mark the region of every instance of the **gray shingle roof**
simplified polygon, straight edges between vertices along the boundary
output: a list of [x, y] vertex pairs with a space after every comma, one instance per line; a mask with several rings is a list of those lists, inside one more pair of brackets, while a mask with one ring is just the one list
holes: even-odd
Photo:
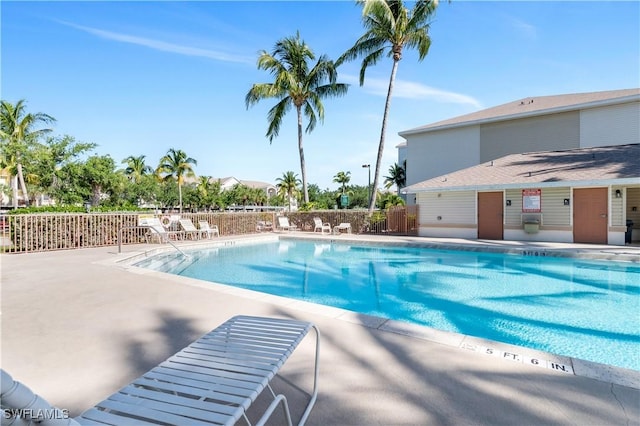
[[437, 177], [415, 184], [403, 189], [407, 193], [442, 190], [461, 190], [516, 187], [575, 186], [590, 184], [603, 184], [607, 182], [613, 183], [617, 180], [623, 180], [627, 183], [640, 185], [640, 144], [621, 145], [556, 151], [546, 151], [507, 155], [496, 160]]
[[554, 112], [575, 110], [612, 103], [624, 102], [628, 100], [638, 100], [640, 96], [640, 88], [583, 93], [535, 97], [526, 98], [479, 111], [400, 132], [401, 136], [439, 129], [504, 120], [508, 119], [546, 114]]

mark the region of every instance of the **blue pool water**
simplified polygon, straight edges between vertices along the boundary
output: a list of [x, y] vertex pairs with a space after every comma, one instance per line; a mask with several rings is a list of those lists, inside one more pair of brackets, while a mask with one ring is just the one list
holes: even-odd
[[587, 261], [581, 259], [525, 256], [519, 255], [400, 247], [402, 248], [283, 240], [275, 242], [231, 246], [193, 252], [188, 260], [174, 254], [148, 259], [136, 265], [180, 275], [346, 309], [351, 311], [403, 321], [611, 365], [640, 370], [640, 266], [621, 262]]

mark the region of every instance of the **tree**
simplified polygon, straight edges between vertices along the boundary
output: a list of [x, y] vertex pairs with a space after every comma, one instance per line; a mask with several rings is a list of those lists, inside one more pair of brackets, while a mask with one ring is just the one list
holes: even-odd
[[336, 83], [337, 73], [333, 62], [325, 55], [320, 56], [311, 70], [309, 61], [315, 60], [315, 55], [308, 45], [303, 41], [298, 32], [295, 37], [289, 37], [278, 41], [271, 54], [262, 50], [257, 63], [258, 69], [269, 71], [275, 79], [273, 83], [255, 83], [244, 98], [247, 108], [264, 99], [274, 98], [279, 100], [274, 107], [269, 110], [268, 115], [269, 126], [266, 135], [271, 143], [274, 138], [278, 136], [283, 118], [291, 107], [295, 107], [297, 118], [298, 148], [299, 152], [303, 191], [305, 204], [309, 201], [302, 133], [303, 114], [309, 119], [305, 131], [309, 134], [315, 127], [318, 120], [324, 122], [324, 107], [321, 101], [326, 98], [344, 95], [348, 89], [347, 84]]
[[[93, 143], [89, 143], [77, 142], [74, 137], [67, 135], [61, 137], [48, 137], [44, 143], [34, 143], [31, 149], [32, 153], [29, 164], [29, 168], [37, 183], [35, 190], [53, 197], [58, 202], [62, 202], [61, 191], [67, 190], [68, 188], [64, 181], [63, 172], [63, 168], [69, 164], [79, 161], [79, 156], [93, 150], [97, 145]], [[25, 180], [30, 181], [26, 175]], [[32, 188], [29, 192], [33, 192]]]
[[[385, 188], [388, 189], [392, 186], [396, 185], [398, 193], [402, 187], [404, 187], [406, 183], [406, 179], [405, 168], [396, 163], [389, 168], [389, 176], [384, 176], [385, 180]], [[406, 161], [404, 163], [406, 166]]]
[[291, 211], [291, 199], [297, 194], [299, 190], [300, 180], [297, 176], [293, 171], [288, 171], [280, 178], [276, 178], [277, 183], [277, 187], [279, 192], [282, 196], [286, 196], [288, 200], [289, 212]]
[[[4, 156], [15, 159], [16, 175], [20, 185], [26, 203], [28, 206], [29, 199], [23, 173], [23, 156], [29, 147], [28, 144], [36, 140], [41, 136], [52, 131], [52, 129], [46, 128], [35, 129], [37, 126], [55, 122], [55, 118], [43, 113], [26, 113], [26, 104], [24, 100], [19, 100], [15, 105], [3, 100], [0, 103], [0, 140], [2, 140], [2, 149]], [[17, 207], [17, 194], [14, 193], [14, 207]]]
[[209, 176], [199, 176], [196, 187], [199, 195], [199, 207], [206, 207], [208, 210], [220, 204], [220, 198], [221, 186], [219, 180], [212, 182], [212, 178]]
[[196, 177], [191, 165], [197, 165], [197, 161], [189, 156], [182, 150], [176, 150], [171, 148], [165, 156], [160, 159], [160, 163], [156, 171], [158, 175], [162, 177], [163, 180], [176, 179], [178, 186], [179, 210], [182, 214], [182, 187], [185, 177]]
[[327, 188], [326, 190], [322, 191], [317, 184], [309, 184], [308, 189], [309, 193], [310, 203], [313, 209], [328, 209], [333, 207], [335, 203], [335, 193]]
[[144, 175], [151, 174], [153, 171], [152, 167], [145, 164], [145, 155], [136, 156], [130, 156], [124, 159], [122, 163], [127, 165], [124, 171], [125, 175], [134, 183], [139, 182]]
[[364, 84], [366, 68], [376, 64], [384, 54], [392, 57], [393, 61], [384, 110], [374, 178], [373, 190], [369, 205], [369, 214], [372, 214], [376, 201], [380, 170], [384, 148], [386, 129], [390, 105], [397, 68], [405, 47], [417, 49], [420, 62], [426, 57], [430, 47], [429, 24], [438, 4], [438, 0], [417, 0], [412, 10], [408, 10], [402, 0], [357, 0], [363, 7], [363, 25], [366, 31], [356, 42], [356, 43], [339, 58], [335, 65], [340, 65], [342, 62], [364, 56], [361, 65], [359, 82], [361, 86]]
[[386, 193], [379, 196], [378, 200], [378, 204], [381, 209], [386, 210], [392, 207], [397, 206], [401, 206], [406, 205], [404, 201], [399, 195], [391, 193]]
[[350, 181], [350, 173], [349, 171], [345, 172], [340, 171], [335, 176], [334, 175], [333, 182], [340, 184], [341, 184], [341, 191], [343, 195], [345, 192], [346, 186]]
[[109, 155], [101, 156], [95, 155], [88, 158], [84, 164], [82, 169], [81, 178], [82, 183], [88, 187], [90, 195], [89, 199], [92, 206], [96, 206], [100, 204], [101, 200], [104, 195], [113, 195], [116, 188], [118, 177], [116, 173], [116, 165], [114, 160]]
[[126, 183], [120, 196], [120, 198], [133, 205], [140, 206], [152, 204], [156, 206], [161, 197], [160, 196], [165, 192], [163, 183], [159, 182], [153, 174], [145, 174], [140, 176], [135, 183], [130, 179], [125, 177]]

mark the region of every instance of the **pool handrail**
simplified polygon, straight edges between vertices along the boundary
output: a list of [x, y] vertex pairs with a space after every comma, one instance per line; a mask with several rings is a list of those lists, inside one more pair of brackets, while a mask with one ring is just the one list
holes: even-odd
[[[118, 255], [122, 252], [121, 244], [122, 240], [122, 231], [126, 229], [148, 229], [159, 234], [157, 235], [161, 235], [155, 227], [147, 225], [135, 225], [133, 226], [128, 226], [122, 227], [118, 229]], [[188, 256], [167, 238], [166, 242], [176, 249], [179, 253], [186, 257]]]

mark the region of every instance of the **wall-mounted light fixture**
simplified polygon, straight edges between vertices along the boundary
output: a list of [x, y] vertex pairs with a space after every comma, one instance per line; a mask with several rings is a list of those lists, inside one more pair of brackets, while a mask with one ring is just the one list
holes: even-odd
[[566, 198], [564, 199], [563, 200], [563, 205], [565, 206], [569, 206], [570, 204], [570, 199]]
[[442, 216], [437, 216], [437, 220], [442, 220]]
[[615, 198], [621, 198], [622, 196], [621, 190], [620, 189], [616, 189], [615, 192]]
[[511, 206], [511, 200], [507, 199], [506, 202], [506, 206]]

